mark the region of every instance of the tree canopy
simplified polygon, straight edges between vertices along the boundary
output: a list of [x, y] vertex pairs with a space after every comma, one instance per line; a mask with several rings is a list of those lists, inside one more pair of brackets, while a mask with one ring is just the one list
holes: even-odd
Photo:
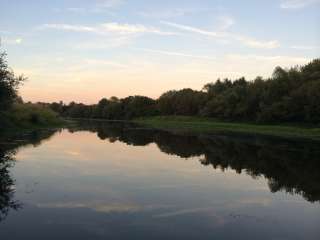
[[8, 66], [6, 59], [6, 55], [4, 52], [0, 53], [0, 113], [8, 109], [17, 98], [17, 94], [18, 86], [26, 79], [22, 76], [15, 76], [13, 72]]
[[80, 103], [71, 103], [65, 106], [62, 102], [51, 104], [52, 109], [67, 117], [84, 118], [121, 119], [131, 119], [139, 117], [158, 115], [173, 115], [202, 116], [231, 121], [264, 122], [270, 122], [319, 123], [320, 119], [320, 59], [316, 59], [311, 62], [301, 67], [296, 66], [289, 69], [285, 69], [280, 67], [276, 67], [271, 77], [266, 79], [258, 77], [250, 82], [243, 77], [235, 80], [228, 79], [220, 80], [206, 84], [200, 92], [192, 89], [172, 90], [164, 93], [157, 99], [153, 99], [143, 96], [132, 96], [121, 99], [114, 97], [101, 99], [97, 104], [91, 105], [87, 105]]

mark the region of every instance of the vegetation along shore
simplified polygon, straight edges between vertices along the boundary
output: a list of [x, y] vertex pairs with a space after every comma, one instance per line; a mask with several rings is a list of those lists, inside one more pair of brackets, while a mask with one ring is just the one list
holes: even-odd
[[249, 81], [244, 78], [218, 80], [213, 83], [206, 84], [201, 91], [188, 88], [179, 90], [169, 90], [156, 99], [145, 96], [131, 96], [124, 98], [111, 97], [102, 99], [96, 104], [88, 104], [72, 102], [67, 104], [61, 102], [46, 103], [42, 102], [34, 103], [24, 103], [18, 93], [19, 86], [26, 80], [23, 76], [15, 76], [13, 72], [8, 66], [6, 60], [6, 53], [1, 53], [0, 61], [0, 130], [11, 129], [15, 130], [60, 126], [66, 122], [61, 119], [74, 118], [133, 121], [157, 128], [178, 129], [200, 132], [225, 131], [291, 137], [298, 137], [316, 139], [320, 139], [320, 59], [316, 59], [303, 66], [297, 66], [287, 69], [276, 67], [272, 77], [265, 79], [257, 76], [254, 80]]
[[6, 53], [0, 53], [0, 133], [16, 131], [30, 130], [40, 128], [47, 128], [52, 127], [61, 126], [64, 122], [60, 116], [50, 108], [47, 105], [31, 103], [23, 103], [22, 97], [19, 97], [18, 92], [19, 86], [27, 79], [23, 76], [15, 76], [14, 72], [9, 68], [6, 59]]

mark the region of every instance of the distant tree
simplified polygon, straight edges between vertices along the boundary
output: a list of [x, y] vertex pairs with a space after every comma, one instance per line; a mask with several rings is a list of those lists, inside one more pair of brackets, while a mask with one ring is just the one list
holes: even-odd
[[200, 110], [205, 103], [207, 99], [206, 93], [200, 91], [196, 91], [191, 89], [183, 89], [178, 91], [169, 91], [161, 95], [157, 102], [158, 107], [160, 114], [165, 115], [188, 115], [190, 116], [199, 114]]
[[258, 77], [252, 81], [248, 81], [243, 77], [235, 80], [227, 79], [222, 80], [218, 79], [216, 82], [206, 84], [201, 91], [196, 91], [189, 88], [178, 90], [171, 90], [164, 93], [157, 99], [153, 99], [143, 96], [132, 96], [121, 99], [114, 97], [101, 99], [98, 104], [90, 105], [71, 103], [68, 106], [61, 104], [54, 103], [50, 105], [55, 111], [62, 112], [63, 116], [76, 117], [113, 119], [131, 119], [144, 116], [165, 115], [203, 116], [232, 121], [269, 122], [320, 123], [320, 59], [316, 59], [302, 67], [297, 66], [287, 69], [276, 67], [271, 78], [265, 79]]

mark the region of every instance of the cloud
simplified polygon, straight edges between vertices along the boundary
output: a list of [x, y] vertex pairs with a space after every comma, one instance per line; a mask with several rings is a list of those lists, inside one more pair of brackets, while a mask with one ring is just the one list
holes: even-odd
[[112, 8], [117, 7], [123, 4], [125, 2], [122, 0], [98, 0], [97, 7], [104, 8]]
[[207, 56], [202, 56], [189, 54], [178, 52], [167, 51], [151, 49], [143, 48], [136, 48], [136, 49], [152, 53], [160, 54], [164, 55], [175, 56], [191, 58], [199, 59], [212, 60], [216, 60], [216, 58]]
[[238, 35], [230, 34], [230, 36], [236, 40], [240, 41], [241, 42], [245, 45], [250, 47], [257, 48], [272, 49], [280, 47], [280, 43], [277, 41], [276, 40], [266, 41], [257, 40], [250, 37]]
[[109, 37], [106, 39], [95, 41], [80, 42], [73, 45], [72, 47], [73, 49], [82, 50], [87, 50], [102, 49], [106, 49], [122, 47], [130, 44], [134, 38], [127, 36], [121, 36], [117, 37]]
[[140, 16], [151, 18], [165, 19], [183, 16], [200, 12], [205, 11], [205, 9], [183, 8], [174, 8], [176, 9], [158, 10], [150, 10], [144, 11], [139, 13]]
[[[190, 26], [184, 25], [179, 24], [165, 21], [161, 21], [161, 24], [162, 23], [180, 30], [185, 31], [186, 31], [211, 37], [226, 39], [230, 39], [238, 41], [245, 45], [249, 47], [270, 49], [277, 48], [280, 46], [279, 42], [275, 40], [269, 41], [265, 41], [257, 40], [253, 38], [241, 35], [231, 33], [223, 31], [210, 31]], [[225, 18], [225, 24], [221, 27], [227, 28], [234, 24], [234, 22], [231, 18], [229, 19]]]
[[319, 50], [320, 48], [320, 46], [306, 46], [300, 45], [297, 45], [289, 47], [292, 49], [301, 50]]
[[310, 5], [317, 3], [320, 3], [320, 0], [282, 0], [280, 6], [281, 8], [286, 9], [296, 9], [303, 8]]
[[11, 32], [9, 31], [4, 30], [0, 30], [0, 34], [11, 34]]
[[308, 63], [311, 59], [303, 57], [282, 56], [281, 55], [275, 56], [253, 55], [244, 55], [234, 54], [225, 55], [227, 60], [236, 61], [246, 61], [261, 62], [265, 62], [272, 63], [274, 67], [275, 66], [278, 64], [282, 64], [284, 63], [292, 65], [297, 64], [301, 64]]
[[121, 24], [114, 22], [110, 22], [112, 23], [108, 23], [102, 24], [102, 26], [105, 30], [109, 32], [113, 32], [122, 34], [126, 34], [145, 33], [152, 33], [162, 35], [173, 35], [176, 33], [170, 32], [162, 31], [158, 29], [153, 27], [149, 27], [139, 24]]
[[103, 60], [93, 59], [86, 59], [85, 62], [85, 64], [97, 66], [108, 66], [118, 68], [128, 68], [128, 65], [123, 64], [112, 61]]
[[122, 24], [115, 22], [111, 22], [93, 26], [80, 25], [60, 24], [43, 24], [36, 29], [40, 30], [44, 30], [51, 29], [67, 31], [76, 32], [82, 32], [100, 34], [108, 34], [113, 33], [123, 35], [137, 34], [148, 33], [162, 35], [174, 35], [177, 33], [171, 32], [163, 31], [154, 27], [147, 26], [140, 24]]
[[218, 27], [220, 31], [224, 31], [228, 29], [235, 24], [235, 22], [233, 18], [229, 16], [225, 16], [227, 15], [218, 17], [218, 19], [219, 27]]
[[[72, 13], [83, 13], [87, 11], [86, 8], [72, 7], [68, 8], [65, 9], [65, 10]], [[59, 9], [58, 11], [60, 11]]]
[[13, 39], [3, 38], [4, 39], [0, 39], [0, 43], [2, 43], [8, 45], [20, 45], [23, 41], [23, 39], [21, 38], [17, 38]]
[[97, 28], [80, 25], [59, 24], [43, 24], [36, 29], [40, 30], [44, 30], [51, 29], [68, 31], [79, 32], [85, 32], [100, 33]]
[[197, 28], [190, 26], [174, 23], [166, 21], [162, 21], [160, 22], [171, 27], [173, 27], [180, 30], [196, 33], [208, 36], [215, 37], [222, 37], [220, 36], [222, 35], [217, 32], [209, 31], [198, 28]]
[[[113, 9], [122, 5], [126, 1], [122, 0], [94, 0], [96, 1], [91, 1], [90, 6], [83, 7], [76, 6], [78, 7], [58, 8], [57, 8], [52, 9], [56, 12], [67, 12], [76, 14], [93, 13], [102, 13], [108, 12]], [[94, 3], [92, 6], [92, 2], [94, 2]]]

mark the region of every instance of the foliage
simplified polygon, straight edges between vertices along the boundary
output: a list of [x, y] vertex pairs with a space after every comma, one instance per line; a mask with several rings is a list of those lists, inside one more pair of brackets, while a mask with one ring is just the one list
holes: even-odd
[[29, 103], [21, 104], [15, 103], [12, 107], [10, 111], [5, 114], [11, 125], [6, 127], [19, 128], [31, 128], [35, 126], [45, 126], [43, 127], [50, 126], [58, 125], [62, 122], [58, 117], [56, 112], [45, 106], [38, 104], [33, 104]]
[[45, 126], [58, 124], [60, 121], [57, 116], [57, 113], [53, 111], [45, 105], [33, 104], [29, 103], [24, 105], [22, 98], [18, 94], [18, 89], [21, 84], [26, 79], [22, 76], [15, 76], [12, 70], [8, 66], [5, 53], [0, 53], [0, 130], [22, 128], [32, 128], [36, 126]]
[[4, 112], [6, 110], [8, 110], [17, 97], [17, 94], [18, 86], [26, 79], [22, 76], [15, 76], [12, 70], [8, 67], [6, 59], [6, 54], [4, 53], [0, 53], [0, 114]]
[[109, 99], [103, 98], [97, 105], [86, 105], [73, 102], [67, 105], [61, 103], [52, 103], [50, 106], [53, 110], [66, 117], [79, 118], [97, 118], [113, 120], [130, 119], [141, 117], [160, 115], [175, 115], [208, 117], [222, 120], [264, 123], [304, 123], [317, 124], [320, 120], [320, 73], [320, 59], [316, 59], [305, 66], [286, 69], [276, 67], [271, 78], [265, 79], [258, 77], [252, 81], [248, 81], [244, 78], [240, 78], [233, 81], [229, 79], [222, 80], [218, 79], [215, 83], [209, 83], [204, 86], [202, 91], [196, 91], [191, 89], [173, 90], [167, 92], [163, 94], [156, 100], [142, 96], [131, 96], [123, 99], [119, 99], [113, 96]]

